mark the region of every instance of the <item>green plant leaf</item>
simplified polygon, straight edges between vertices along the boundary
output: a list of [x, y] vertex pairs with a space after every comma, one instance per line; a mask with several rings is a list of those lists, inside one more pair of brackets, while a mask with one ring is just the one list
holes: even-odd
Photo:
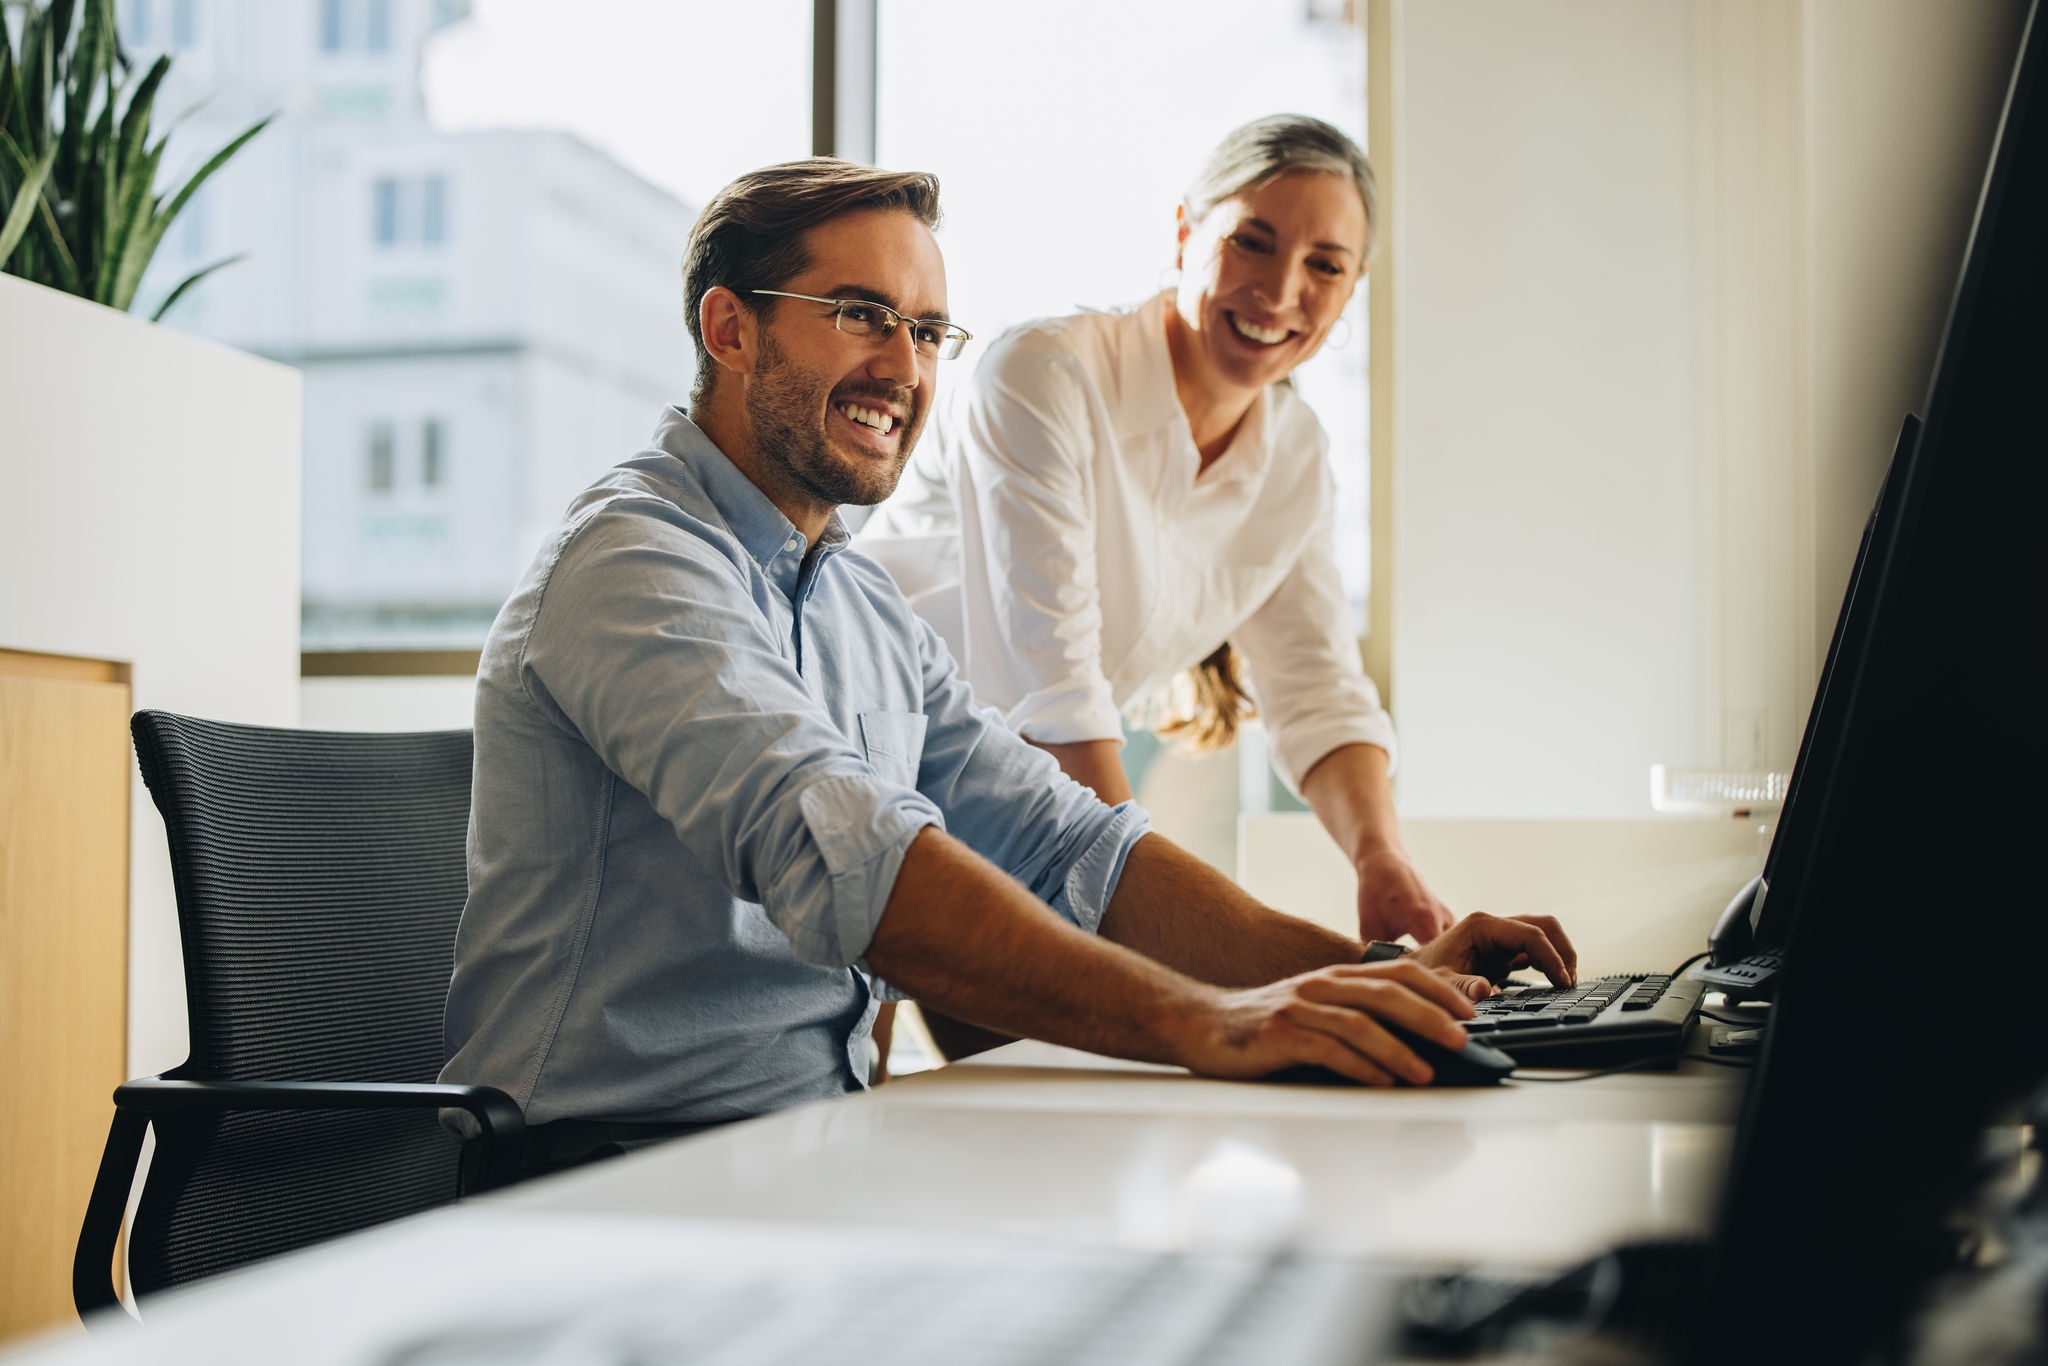
[[210, 264], [193, 273], [180, 282], [163, 301], [151, 316], [151, 322], [160, 321], [173, 305], [192, 287], [217, 270], [246, 259], [247, 253], [239, 253]]
[[106, 302], [124, 311], [130, 308], [144, 273], [162, 234], [153, 230], [156, 202], [152, 191], [163, 147], [161, 142], [123, 172], [119, 200], [114, 210], [115, 228], [104, 267], [112, 277]]
[[157, 217], [157, 237], [161, 234], [207, 179], [276, 118], [274, 113], [251, 126], [218, 151], [178, 189]]
[[153, 102], [159, 87], [170, 66], [170, 57], [160, 55], [130, 97], [121, 124], [119, 156], [124, 167], [140, 156], [149, 131]]
[[45, 194], [37, 199], [39, 207], [38, 222], [40, 243], [50, 251], [52, 262], [56, 269], [55, 285], [65, 292], [86, 297], [81, 287], [81, 277], [73, 255], [65, 241], [58, 221]]
[[[119, 169], [114, 156], [114, 110], [110, 100], [96, 120], [88, 140], [88, 163], [98, 174], [89, 183], [82, 177], [77, 207], [80, 221], [73, 227], [72, 240], [76, 247], [90, 246], [90, 259], [81, 257], [79, 265], [96, 301], [106, 303], [113, 276], [111, 254], [114, 248], [115, 210], [120, 194]], [[85, 191], [90, 183], [90, 197]]]
[[17, 192], [4, 221], [0, 223], [0, 269], [4, 266], [27, 231], [33, 215], [40, 204], [43, 186], [54, 163], [55, 151], [51, 149], [45, 152], [42, 158], [30, 168], [23, 183]]
[[25, 20], [22, 45], [24, 77], [20, 112], [22, 133], [28, 145], [40, 149], [48, 140], [54, 61], [50, 38], [50, 11], [31, 11]]
[[98, 82], [103, 61], [98, 50], [96, 17], [100, 8], [96, 0], [87, 0], [76, 43], [60, 73], [58, 59], [64, 51], [72, 16], [72, 0], [58, 0], [52, 6], [52, 31], [50, 46], [55, 82], [62, 89], [64, 114], [57, 173], [60, 184], [69, 184], [77, 180], [83, 151], [81, 142], [91, 118], [91, 98]]

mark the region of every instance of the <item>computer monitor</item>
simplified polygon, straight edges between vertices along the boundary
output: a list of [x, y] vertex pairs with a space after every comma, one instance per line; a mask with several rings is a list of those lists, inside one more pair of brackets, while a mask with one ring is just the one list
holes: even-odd
[[1896, 534], [1921, 426], [1918, 416], [1910, 413], [1904, 418], [1881, 489], [1865, 524], [1768, 855], [1749, 902], [1746, 932], [1732, 936], [1716, 931], [1714, 964], [1749, 953], [1782, 951], [1789, 936], [1792, 906], [1818, 832], [1824, 825], [1827, 799], [1841, 754], [1853, 679], [1869, 642], [1879, 566], [1886, 562]]
[[1746, 1096], [1703, 1295], [1708, 1312], [1686, 1336], [1686, 1355], [1820, 1363], [1854, 1361], [1902, 1329], [1950, 1245], [1945, 1221], [1971, 1180], [1985, 1125], [2048, 1074], [2048, 1025], [2034, 987], [2048, 957], [2048, 455], [2048, 37], [2037, 5], [2029, 17], [1930, 390], [1917, 452], [1905, 469], [1889, 553], [1871, 552], [1869, 637], [1858, 658], [1838, 660], [1828, 691], [1844, 688], [1838, 756], [1793, 886], [1774, 887], [1765, 912], [1785, 929], [1785, 964], [1758, 1068]]

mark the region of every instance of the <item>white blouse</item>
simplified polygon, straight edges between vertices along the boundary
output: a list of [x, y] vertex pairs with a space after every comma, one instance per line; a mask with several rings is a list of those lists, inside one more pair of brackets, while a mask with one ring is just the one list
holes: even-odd
[[1164, 324], [1169, 295], [1129, 311], [1082, 314], [1027, 324], [998, 338], [978, 366], [970, 389], [918, 447], [897, 492], [864, 527], [855, 546], [881, 562], [948, 644], [979, 700], [1003, 711], [1011, 728], [1042, 744], [1121, 738], [1120, 714], [1229, 641], [1244, 655], [1247, 685], [1272, 738], [1277, 768], [1292, 785], [1335, 748], [1360, 741], [1394, 751], [1393, 727], [1360, 663], [1333, 554], [1334, 486], [1326, 463], [1327, 439], [1311, 410], [1285, 384], [1269, 387], [1253, 405], [1227, 451], [1205, 471], [1175, 389]]

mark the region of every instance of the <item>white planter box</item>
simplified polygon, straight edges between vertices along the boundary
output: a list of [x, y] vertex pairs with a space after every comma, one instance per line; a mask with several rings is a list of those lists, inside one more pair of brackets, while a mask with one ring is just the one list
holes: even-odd
[[[298, 724], [301, 378], [295, 370], [186, 336], [10, 276], [0, 276], [0, 648], [89, 656], [130, 663], [134, 705], [271, 725]], [[160, 1071], [186, 1056], [186, 1032], [174, 898], [162, 826], [137, 776], [132, 825], [129, 1074]]]

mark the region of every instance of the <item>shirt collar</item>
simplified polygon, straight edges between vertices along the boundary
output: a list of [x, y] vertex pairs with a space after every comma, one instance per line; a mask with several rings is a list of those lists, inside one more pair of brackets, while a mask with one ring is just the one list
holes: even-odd
[[[808, 547], [807, 539], [752, 480], [734, 464], [680, 408], [672, 406], [665, 410], [654, 434], [653, 444], [685, 465], [695, 475], [715, 508], [750, 556], [793, 598], [799, 570]], [[852, 538], [836, 510], [819, 540], [819, 561], [843, 548]]]
[[[1200, 462], [1175, 385], [1170, 351], [1165, 334], [1165, 311], [1174, 305], [1172, 291], [1163, 291], [1124, 316], [1126, 366], [1121, 394], [1125, 434], [1134, 437], [1169, 428], [1175, 444], [1191, 463], [1189, 479]], [[1201, 477], [1204, 485], [1261, 480], [1271, 462], [1274, 427], [1272, 409], [1278, 385], [1269, 385], [1259, 393], [1225, 456]]]

